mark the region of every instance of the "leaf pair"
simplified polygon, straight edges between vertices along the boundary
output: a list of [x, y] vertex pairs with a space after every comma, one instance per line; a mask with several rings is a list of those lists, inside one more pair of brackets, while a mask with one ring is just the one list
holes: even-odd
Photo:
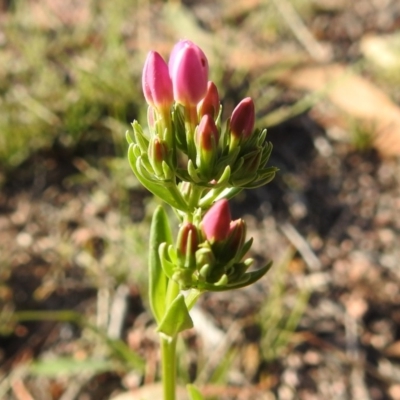
[[158, 324], [158, 331], [170, 337], [174, 337], [180, 332], [193, 327], [193, 323], [188, 311], [183, 294], [178, 292], [174, 298], [170, 299], [168, 291], [176, 283], [168, 278], [163, 271], [159, 254], [159, 248], [162, 243], [172, 244], [172, 237], [167, 214], [162, 206], [158, 206], [153, 216], [151, 225], [149, 249], [149, 301], [152, 312]]

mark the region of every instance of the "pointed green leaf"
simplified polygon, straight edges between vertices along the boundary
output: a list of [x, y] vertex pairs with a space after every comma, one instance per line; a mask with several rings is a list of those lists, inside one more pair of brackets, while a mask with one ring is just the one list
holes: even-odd
[[237, 256], [237, 259], [240, 260], [241, 260], [250, 249], [252, 245], [253, 241], [253, 238], [250, 238], [242, 247], [240, 251]]
[[188, 163], [187, 164], [187, 170], [189, 174], [189, 175], [195, 183], [201, 182], [201, 180], [193, 163], [192, 160], [189, 159]]
[[125, 134], [126, 139], [129, 145], [133, 143], [133, 141], [128, 130], [127, 130]]
[[164, 317], [160, 323], [157, 330], [162, 333], [166, 334], [167, 336], [174, 337], [179, 333], [185, 330], [193, 327], [193, 322], [188, 311], [183, 294], [179, 294], [175, 299], [170, 305], [166, 312]]
[[159, 256], [161, 261], [161, 265], [164, 272], [166, 276], [170, 279], [171, 279], [174, 273], [174, 264], [170, 262], [167, 258], [168, 252], [168, 247], [169, 247], [167, 243], [162, 243], [159, 248]]
[[167, 286], [167, 277], [163, 271], [159, 254], [160, 245], [163, 243], [172, 244], [172, 235], [170, 229], [167, 215], [163, 207], [159, 205], [153, 215], [150, 234], [149, 249], [149, 300], [151, 309], [157, 322], [160, 322], [165, 313], [165, 301]]
[[188, 209], [187, 205], [174, 182], [158, 181], [155, 180], [142, 165], [141, 162], [142, 158], [135, 155], [134, 150], [135, 145], [131, 144], [128, 151], [128, 157], [130, 165], [137, 178], [145, 188], [173, 207], [187, 213]]
[[201, 393], [194, 385], [190, 384], [189, 384], [186, 386], [189, 394], [190, 400], [204, 400], [204, 398]]
[[265, 129], [260, 133], [259, 134], [257, 140], [257, 145], [259, 146], [263, 146], [266, 138], [267, 132], [267, 130]]
[[149, 141], [144, 135], [143, 130], [139, 123], [135, 120], [132, 124], [132, 125], [134, 132], [134, 136], [136, 144], [138, 145], [142, 153], [146, 153], [148, 151]]
[[223, 198], [227, 199], [228, 200], [234, 197], [238, 194], [243, 190], [242, 188], [234, 187], [230, 188], [228, 188], [226, 189], [217, 196], [214, 201], [217, 201]]
[[214, 284], [204, 283], [200, 283], [199, 288], [203, 290], [213, 291], [217, 292], [230, 290], [237, 289], [250, 285], [254, 283], [265, 275], [272, 266], [272, 262], [271, 262], [264, 267], [254, 271], [252, 271], [244, 274], [240, 280], [236, 282], [229, 283], [225, 286], [218, 286]]
[[224, 170], [222, 174], [218, 180], [217, 185], [218, 186], [225, 184], [229, 181], [231, 173], [231, 169], [229, 165], [227, 165]]
[[262, 179], [257, 179], [247, 184], [242, 187], [244, 189], [252, 189], [260, 187], [265, 185], [272, 181], [275, 176], [275, 173], [272, 174]]

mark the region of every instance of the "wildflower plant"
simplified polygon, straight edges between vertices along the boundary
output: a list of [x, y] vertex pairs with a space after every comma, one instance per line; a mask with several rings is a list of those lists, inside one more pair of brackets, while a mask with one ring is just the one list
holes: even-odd
[[[216, 85], [208, 80], [208, 61], [202, 50], [191, 41], [181, 40], [173, 48], [168, 65], [156, 51], [149, 52], [144, 66], [142, 81], [143, 91], [148, 107], [148, 129], [144, 130], [137, 121], [132, 122], [133, 136], [127, 132], [129, 162], [133, 171], [142, 185], [172, 207], [180, 221], [177, 237], [173, 239], [166, 212], [162, 206], [157, 207], [152, 219], [149, 248], [149, 301], [161, 339], [162, 377], [165, 400], [175, 400], [176, 361], [175, 356], [176, 339], [181, 331], [194, 327], [189, 312], [201, 294], [207, 291], [224, 291], [240, 288], [251, 284], [260, 279], [270, 268], [271, 263], [255, 271], [248, 270], [254, 260], [245, 257], [252, 244], [252, 239], [246, 240], [246, 223], [241, 219], [232, 221], [228, 200], [244, 190], [261, 186], [273, 180], [277, 168], [266, 166], [272, 150], [272, 145], [266, 141], [266, 131], [255, 130], [255, 108], [252, 98], [245, 98], [239, 103], [225, 123], [221, 121], [222, 108]], [[196, 389], [192, 388], [192, 397], [200, 396]]]

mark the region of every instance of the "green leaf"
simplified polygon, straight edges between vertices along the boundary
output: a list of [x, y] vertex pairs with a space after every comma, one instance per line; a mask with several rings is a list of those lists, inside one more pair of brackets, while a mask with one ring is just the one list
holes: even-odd
[[168, 260], [168, 255], [169, 257], [168, 251], [168, 247], [169, 247], [168, 243], [162, 243], [159, 248], [159, 255], [163, 271], [168, 278], [171, 279], [174, 273], [174, 264]]
[[201, 393], [194, 385], [190, 384], [189, 383], [186, 387], [188, 391], [190, 399], [191, 400], [204, 400], [204, 398]]
[[192, 160], [189, 159], [188, 163], [187, 164], [187, 170], [189, 175], [193, 181], [193, 182], [198, 183], [202, 181], [198, 175], [196, 168], [193, 163]]
[[130, 165], [137, 178], [145, 188], [173, 207], [182, 211], [187, 212], [188, 208], [186, 203], [182, 197], [175, 183], [162, 181], [158, 182], [154, 181], [149, 174], [141, 164], [141, 156], [137, 156], [135, 153], [135, 145], [131, 144], [128, 151], [128, 157]]
[[163, 271], [159, 254], [159, 248], [162, 243], [172, 244], [172, 235], [170, 229], [167, 215], [163, 207], [159, 206], [155, 211], [152, 220], [149, 245], [149, 300], [151, 309], [156, 320], [159, 323], [162, 319], [165, 313], [165, 302], [167, 287], [167, 277]]
[[179, 294], [170, 305], [163, 319], [159, 325], [158, 331], [167, 335], [167, 336], [174, 337], [180, 332], [193, 327], [193, 322], [188, 311], [183, 294]]
[[250, 249], [252, 245], [253, 241], [253, 238], [250, 238], [242, 247], [240, 251], [236, 257], [239, 260], [241, 260], [246, 254]]
[[126, 139], [129, 145], [134, 143], [132, 139], [128, 130], [127, 130], [125, 134]]
[[215, 284], [206, 283], [202, 283], [198, 286], [203, 290], [205, 290], [217, 292], [230, 290], [237, 289], [250, 285], [254, 283], [264, 276], [272, 266], [272, 262], [263, 267], [255, 271], [252, 271], [244, 274], [240, 280], [235, 282], [229, 283], [224, 286], [219, 286]]
[[133, 121], [132, 125], [134, 132], [135, 141], [136, 143], [139, 147], [142, 153], [147, 153], [149, 145], [149, 141], [144, 135], [142, 128], [137, 121]]

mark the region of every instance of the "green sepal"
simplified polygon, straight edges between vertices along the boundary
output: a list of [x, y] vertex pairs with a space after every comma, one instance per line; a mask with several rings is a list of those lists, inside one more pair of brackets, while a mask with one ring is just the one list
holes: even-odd
[[218, 285], [214, 283], [201, 282], [199, 285], [199, 289], [217, 292], [225, 291], [229, 290], [238, 289], [252, 284], [262, 278], [268, 271], [272, 265], [272, 261], [265, 266], [255, 271], [248, 272], [244, 274], [238, 281], [230, 283], [224, 286]]
[[179, 333], [185, 330], [189, 329], [193, 327], [193, 322], [191, 318], [185, 302], [185, 298], [183, 294], [179, 294], [170, 305], [166, 312], [164, 317], [160, 323], [157, 331], [165, 334], [170, 337], [175, 337]]
[[201, 393], [194, 385], [190, 384], [189, 383], [186, 387], [190, 398], [190, 400], [204, 400], [204, 398]]
[[132, 124], [132, 126], [134, 133], [135, 142], [139, 147], [142, 153], [147, 153], [149, 145], [149, 141], [145, 136], [143, 132], [143, 130], [140, 124], [135, 120]]
[[193, 161], [189, 159], [187, 165], [187, 169], [188, 173], [191, 178], [193, 182], [197, 183], [201, 182], [201, 178], [199, 177], [195, 166], [194, 165]]
[[154, 212], [151, 225], [149, 245], [149, 299], [150, 307], [155, 318], [158, 323], [161, 321], [165, 313], [165, 300], [167, 289], [167, 277], [162, 268], [161, 261], [159, 254], [159, 248], [162, 243], [168, 244], [172, 244], [172, 236], [169, 225], [167, 214], [162, 206], [158, 206]]
[[183, 111], [181, 106], [180, 105], [176, 105], [173, 110], [172, 115], [172, 122], [173, 120], [175, 134], [176, 142], [177, 147], [181, 150], [186, 154], [187, 154], [186, 132], [185, 129], [184, 111]]

